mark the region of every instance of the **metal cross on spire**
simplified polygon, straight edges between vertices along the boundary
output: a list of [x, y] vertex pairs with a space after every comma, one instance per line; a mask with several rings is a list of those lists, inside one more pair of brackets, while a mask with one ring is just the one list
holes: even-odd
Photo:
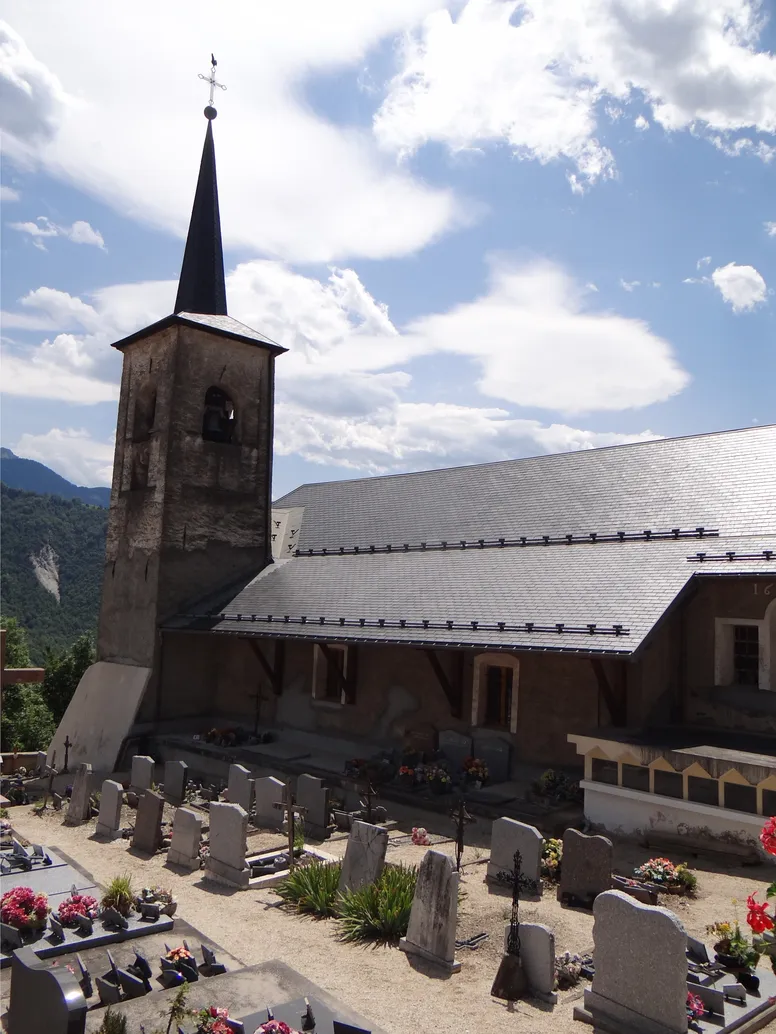
[[210, 76], [199, 73], [198, 78], [209, 83], [210, 85], [209, 102], [208, 106], [212, 108], [214, 100], [214, 93], [215, 87], [226, 91], [227, 87], [223, 84], [216, 81], [216, 75], [217, 61], [211, 52], [211, 65]]

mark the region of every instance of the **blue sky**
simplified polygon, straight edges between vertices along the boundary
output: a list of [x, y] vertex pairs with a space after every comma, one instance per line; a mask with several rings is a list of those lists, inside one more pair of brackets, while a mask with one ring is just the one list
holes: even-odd
[[215, 127], [230, 312], [291, 349], [278, 363], [275, 486], [278, 495], [303, 481], [418, 469], [776, 421], [776, 329], [773, 288], [776, 283], [776, 31], [769, 8], [742, 0], [579, 0], [433, 2], [422, 0], [307, 2], [263, 10], [244, 2], [216, 11], [200, 3], [139, 4], [117, 16], [93, 0], [31, 5], [7, 0], [0, 35], [4, 153], [2, 169], [3, 444], [83, 484], [109, 483], [120, 361], [109, 342], [171, 311], [204, 130], [205, 85], [196, 78], [214, 49], [224, 83]]

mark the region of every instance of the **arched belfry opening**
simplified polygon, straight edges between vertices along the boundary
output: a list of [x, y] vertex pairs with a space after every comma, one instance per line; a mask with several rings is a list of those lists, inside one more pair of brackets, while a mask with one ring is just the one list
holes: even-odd
[[132, 437], [133, 442], [140, 442], [147, 441], [153, 429], [156, 413], [156, 404], [157, 396], [156, 385], [151, 381], [146, 381], [139, 389], [135, 401]]
[[218, 387], [209, 387], [205, 395], [202, 429], [202, 436], [205, 441], [224, 443], [232, 443], [235, 439], [235, 431], [236, 421], [235, 408], [231, 398], [224, 390]]

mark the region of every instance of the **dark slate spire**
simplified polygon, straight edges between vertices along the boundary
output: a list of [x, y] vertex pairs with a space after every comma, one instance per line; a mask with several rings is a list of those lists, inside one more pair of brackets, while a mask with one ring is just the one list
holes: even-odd
[[225, 281], [212, 122], [217, 113], [212, 104], [204, 109], [208, 124], [182, 266], [174, 311], [227, 316]]

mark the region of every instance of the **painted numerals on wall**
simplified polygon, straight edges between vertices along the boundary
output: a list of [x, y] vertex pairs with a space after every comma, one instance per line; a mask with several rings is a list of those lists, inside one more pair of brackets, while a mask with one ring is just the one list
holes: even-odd
[[754, 595], [760, 595], [769, 596], [774, 595], [774, 590], [776, 590], [776, 583], [768, 583], [762, 586], [762, 592], [760, 592], [760, 583], [755, 582], [753, 587]]

